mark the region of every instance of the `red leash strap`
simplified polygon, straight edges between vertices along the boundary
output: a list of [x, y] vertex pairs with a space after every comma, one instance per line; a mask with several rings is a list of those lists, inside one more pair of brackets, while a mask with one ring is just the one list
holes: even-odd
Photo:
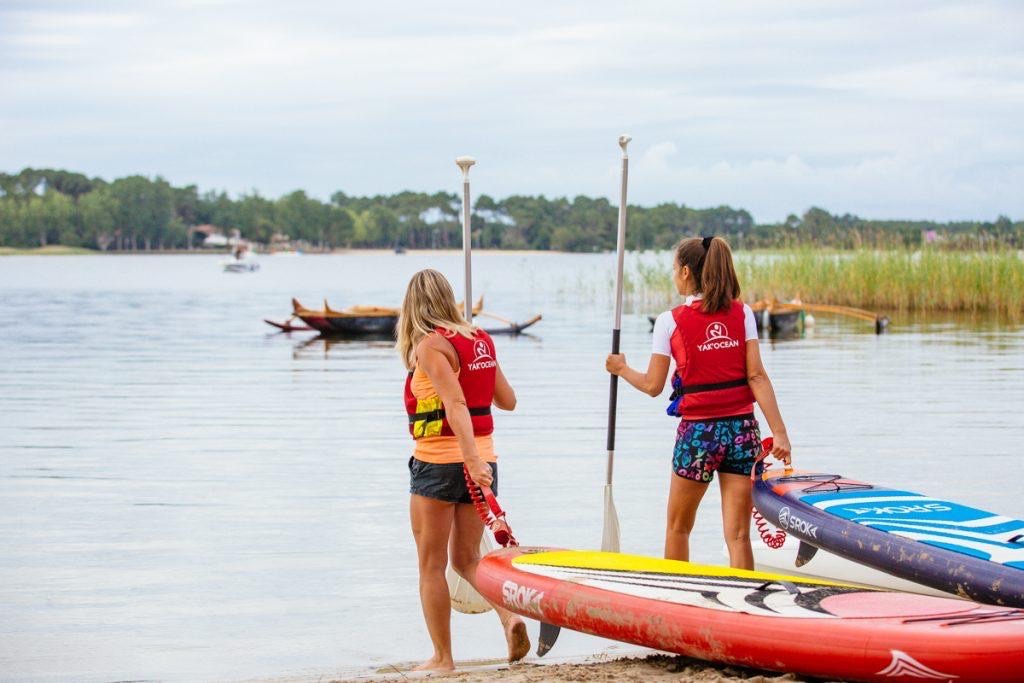
[[500, 506], [490, 487], [486, 486], [477, 486], [466, 467], [464, 465], [464, 476], [475, 510], [485, 526], [489, 528], [493, 534], [497, 543], [503, 547], [519, 546], [505, 518], [505, 512]]
[[[763, 542], [769, 547], [773, 549], [777, 549], [782, 547], [786, 538], [786, 531], [779, 529], [773, 534], [770, 529], [768, 523], [758, 511], [755, 507], [752, 507], [752, 517], [754, 521], [758, 532]], [[756, 481], [757, 464], [764, 460], [770, 453], [773, 446], [773, 441], [772, 437], [767, 437], [762, 442], [762, 452], [757, 458], [751, 472], [751, 482]]]

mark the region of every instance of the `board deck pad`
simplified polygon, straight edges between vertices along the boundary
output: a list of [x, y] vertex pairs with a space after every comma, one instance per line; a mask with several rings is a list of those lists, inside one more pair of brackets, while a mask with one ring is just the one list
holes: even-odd
[[[555, 551], [520, 556], [512, 564], [523, 571], [557, 580], [568, 581], [632, 597], [716, 610], [773, 617], [833, 618], [851, 616], [863, 607], [865, 594], [877, 591], [862, 586], [781, 574], [753, 571], [631, 555], [582, 551]], [[938, 605], [943, 610], [949, 610], [948, 600], [909, 594], [905, 600], [895, 599], [889, 592], [878, 605], [886, 604], [884, 609], [875, 609], [873, 616], [908, 616], [934, 613]], [[851, 602], [836, 596], [857, 596], [860, 606], [854, 607]], [[967, 604], [963, 611], [973, 609]]]

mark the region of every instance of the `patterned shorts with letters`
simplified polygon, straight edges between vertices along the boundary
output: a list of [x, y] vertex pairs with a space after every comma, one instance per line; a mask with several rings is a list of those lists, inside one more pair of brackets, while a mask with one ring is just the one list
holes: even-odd
[[749, 476], [757, 457], [761, 452], [761, 442], [758, 421], [752, 417], [738, 417], [690, 421], [681, 419], [677, 434], [673, 459], [673, 471], [678, 476], [698, 482], [711, 483], [715, 470], [727, 474], [739, 474]]

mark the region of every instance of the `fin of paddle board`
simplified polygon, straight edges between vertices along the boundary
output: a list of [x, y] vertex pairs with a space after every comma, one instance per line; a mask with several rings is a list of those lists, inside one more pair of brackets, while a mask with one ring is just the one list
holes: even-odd
[[560, 633], [560, 627], [544, 622], [540, 622], [540, 631], [536, 653], [540, 658], [552, 649]]
[[795, 567], [801, 567], [808, 563], [814, 556], [818, 550], [817, 547], [809, 544], [804, 541], [800, 541], [798, 548], [797, 556], [795, 562]]

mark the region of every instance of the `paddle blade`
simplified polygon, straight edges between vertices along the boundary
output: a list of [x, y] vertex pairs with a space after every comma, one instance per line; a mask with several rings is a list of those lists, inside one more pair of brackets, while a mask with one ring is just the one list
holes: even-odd
[[620, 552], [620, 532], [618, 519], [613, 500], [612, 493], [612, 484], [606, 484], [604, 491], [604, 523], [601, 550], [605, 552]]
[[[492, 605], [475, 590], [470, 583], [457, 574], [449, 564], [446, 574], [452, 608], [461, 613], [468, 614], [478, 614], [485, 613], [493, 609]], [[481, 557], [492, 551], [495, 547], [486, 533], [481, 538], [480, 553]]]
[[542, 657], [554, 646], [560, 632], [560, 627], [545, 622], [541, 622], [537, 648], [536, 652], [537, 656]]

